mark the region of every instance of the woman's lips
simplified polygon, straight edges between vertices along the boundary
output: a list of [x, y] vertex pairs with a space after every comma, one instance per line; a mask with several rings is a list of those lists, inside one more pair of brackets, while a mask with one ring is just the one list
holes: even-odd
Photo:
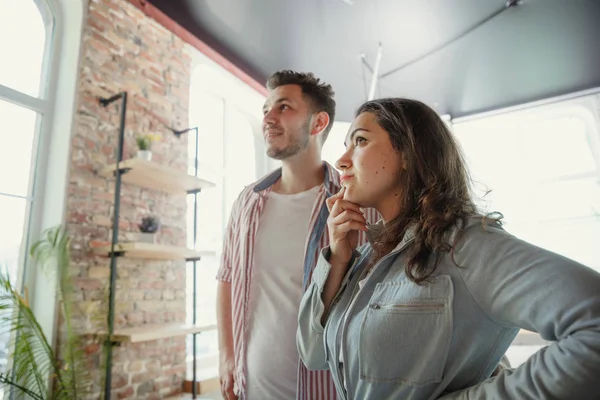
[[340, 178], [340, 182], [342, 183], [354, 177], [351, 175], [342, 175]]

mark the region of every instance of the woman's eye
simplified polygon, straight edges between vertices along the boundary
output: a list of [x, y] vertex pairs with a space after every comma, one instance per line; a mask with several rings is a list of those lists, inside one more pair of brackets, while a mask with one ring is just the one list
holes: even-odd
[[358, 145], [362, 143], [366, 142], [366, 139], [362, 137], [361, 138], [360, 136], [355, 138], [355, 145]]
[[289, 108], [289, 106], [284, 104], [280, 106], [280, 110], [283, 111], [288, 108]]

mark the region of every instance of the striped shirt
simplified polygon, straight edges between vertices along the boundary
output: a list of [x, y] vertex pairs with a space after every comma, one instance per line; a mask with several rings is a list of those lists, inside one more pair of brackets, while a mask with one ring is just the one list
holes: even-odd
[[[264, 209], [268, 194], [281, 176], [281, 169], [278, 169], [257, 182], [245, 188], [234, 203], [224, 239], [221, 264], [216, 279], [232, 283], [232, 322], [235, 363], [235, 380], [238, 387], [240, 399], [245, 399], [246, 381], [246, 371], [245, 358], [249, 320], [248, 309], [253, 267], [255, 240], [261, 215]], [[324, 200], [340, 191], [339, 173], [329, 164], [324, 161], [325, 179], [318, 193], [311, 215], [305, 247], [303, 282], [303, 292], [308, 287], [320, 250], [329, 244], [329, 237], [326, 223], [329, 213]], [[297, 400], [336, 400], [336, 391], [328, 371], [309, 371], [299, 360]], [[378, 213], [373, 209], [366, 209], [365, 215], [369, 224], [378, 221]], [[362, 231], [359, 238], [359, 245], [367, 241], [366, 236]]]

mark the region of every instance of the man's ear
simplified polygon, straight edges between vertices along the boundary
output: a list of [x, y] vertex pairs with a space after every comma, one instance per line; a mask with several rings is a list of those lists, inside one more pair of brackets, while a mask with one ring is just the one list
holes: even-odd
[[325, 130], [330, 123], [330, 119], [328, 113], [321, 111], [321, 112], [314, 114], [312, 118], [312, 125], [310, 134], [315, 135], [319, 134]]

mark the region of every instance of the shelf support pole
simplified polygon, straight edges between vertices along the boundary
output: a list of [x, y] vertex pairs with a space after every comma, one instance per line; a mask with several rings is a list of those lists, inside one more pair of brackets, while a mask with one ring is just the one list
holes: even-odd
[[[114, 208], [112, 226], [111, 258], [110, 271], [108, 317], [108, 334], [105, 343], [105, 364], [104, 400], [111, 400], [112, 374], [112, 359], [113, 347], [112, 338], [114, 331], [115, 293], [116, 289], [117, 263], [117, 252], [115, 251], [118, 241], [120, 212], [121, 176], [124, 172], [118, 167], [115, 172]], [[117, 150], [117, 167], [122, 162], [123, 158], [124, 136], [126, 118], [127, 98], [127, 92], [122, 92], [109, 98], [99, 98], [99, 103], [105, 107], [117, 100], [122, 99], [120, 118], [120, 123]]]
[[[197, 333], [192, 333], [192, 349], [193, 355], [192, 370], [192, 399], [197, 399], [197, 360], [196, 356], [197, 346]], [[172, 130], [176, 137], [180, 138], [183, 133], [195, 131], [195, 146], [194, 169], [194, 176], [198, 177], [198, 172], [199, 166], [198, 162], [199, 150], [199, 132], [198, 127], [195, 127], [182, 130]], [[193, 288], [192, 299], [192, 324], [197, 324], [197, 265], [198, 259], [194, 259], [192, 269]], [[193, 219], [193, 248], [196, 249], [197, 243], [197, 213], [198, 209], [197, 205], [198, 201], [198, 195], [201, 189], [190, 191], [189, 194], [194, 194]]]

